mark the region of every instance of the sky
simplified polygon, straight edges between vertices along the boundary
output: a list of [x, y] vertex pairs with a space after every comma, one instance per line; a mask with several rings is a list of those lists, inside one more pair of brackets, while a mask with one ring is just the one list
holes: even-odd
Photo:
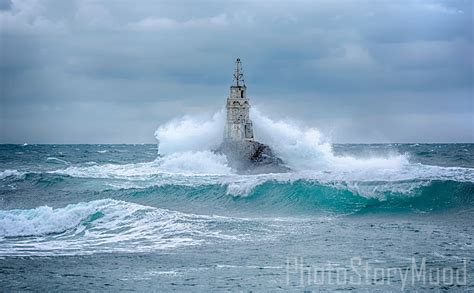
[[474, 112], [473, 1], [409, 0], [394, 1], [390, 0], [231, 1], [136, 0], [132, 1], [70, 0], [0, 0], [0, 80], [1, 84], [0, 119], [0, 143], [155, 143], [154, 132], [160, 124], [184, 115], [209, 115], [225, 106], [236, 57], [241, 58], [251, 104], [261, 112], [274, 119], [289, 119], [319, 129], [334, 143], [412, 142], [474, 142]]

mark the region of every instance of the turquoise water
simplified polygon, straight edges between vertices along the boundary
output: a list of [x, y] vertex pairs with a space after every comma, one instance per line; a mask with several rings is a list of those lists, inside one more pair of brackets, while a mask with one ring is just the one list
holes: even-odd
[[[351, 145], [345, 144], [306, 150], [275, 149], [284, 158], [296, 158], [285, 160], [293, 171], [288, 173], [251, 175], [237, 174], [226, 165], [225, 159], [208, 151], [185, 151], [159, 155], [157, 145], [0, 145], [0, 287], [3, 291], [32, 289], [39, 290], [70, 290], [74, 289], [111, 290], [243, 291], [334, 290], [338, 289], [385, 290], [464, 290], [473, 289], [474, 152], [474, 144], [389, 144]], [[418, 267], [423, 263], [427, 273], [426, 278], [417, 277], [412, 281], [413, 261]], [[409, 272], [407, 280], [399, 272]]]

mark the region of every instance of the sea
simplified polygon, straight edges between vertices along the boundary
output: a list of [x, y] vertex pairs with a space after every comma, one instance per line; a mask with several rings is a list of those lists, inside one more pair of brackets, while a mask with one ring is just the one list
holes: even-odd
[[226, 164], [226, 157], [212, 152], [222, 134], [222, 112], [209, 117], [184, 117], [160, 126], [154, 134], [158, 140], [156, 144], [0, 144], [0, 291], [119, 291], [227, 291], [286, 292], [351, 290], [367, 292], [378, 291], [473, 291], [474, 284], [474, 144], [333, 144], [316, 129], [290, 122], [273, 120], [255, 111], [256, 137], [271, 146], [292, 171], [285, 173], [248, 174], [236, 172]]

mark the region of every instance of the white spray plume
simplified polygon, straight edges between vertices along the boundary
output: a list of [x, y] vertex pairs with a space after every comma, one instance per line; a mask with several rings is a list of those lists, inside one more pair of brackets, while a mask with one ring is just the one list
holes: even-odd
[[161, 126], [156, 130], [155, 135], [159, 143], [159, 153], [162, 155], [169, 155], [175, 153], [194, 151], [203, 151], [212, 150], [218, 147], [222, 141], [224, 132], [225, 115], [223, 109], [214, 114], [211, 118], [204, 116], [185, 116], [180, 119], [175, 119]]
[[274, 152], [286, 162], [292, 169], [300, 171], [305, 170], [340, 169], [348, 170], [377, 168], [375, 169], [390, 169], [399, 168], [409, 162], [404, 155], [392, 155], [384, 157], [364, 158], [358, 158], [350, 156], [335, 156], [332, 146], [328, 139], [317, 129], [312, 127], [303, 127], [290, 121], [275, 121], [261, 114], [257, 109], [253, 109], [251, 115], [255, 126], [257, 139], [263, 143], [270, 145]]
[[[290, 121], [278, 120], [273, 120], [265, 116], [257, 109], [253, 108], [251, 112], [251, 118], [254, 124], [256, 140], [270, 146], [275, 153], [291, 168], [296, 171], [340, 169], [346, 170], [377, 169], [397, 169], [409, 163], [404, 155], [393, 155], [384, 157], [366, 158], [359, 158], [348, 156], [336, 156], [329, 141], [318, 129], [311, 127], [304, 127]], [[211, 151], [217, 148], [222, 141], [225, 121], [225, 112], [221, 110], [210, 117], [198, 116], [186, 116], [180, 119], [174, 120], [158, 128], [155, 135], [159, 142], [159, 154], [172, 158], [174, 162], [179, 162], [180, 167], [187, 165], [196, 167], [203, 158], [202, 152]], [[221, 173], [227, 170], [226, 161], [218, 157], [215, 163]], [[193, 153], [196, 157], [196, 164], [189, 162], [185, 164], [179, 159], [180, 155], [184, 155], [186, 160], [193, 160]], [[207, 152], [205, 158], [213, 158]], [[171, 171], [172, 166], [168, 166]]]
[[318, 169], [326, 166], [327, 158], [332, 156], [332, 148], [331, 144], [327, 142], [322, 134], [315, 128], [303, 128], [290, 121], [275, 121], [263, 115], [256, 109], [252, 109], [251, 115], [256, 133], [257, 140], [270, 146], [277, 155], [292, 168], [297, 170], [304, 169]]

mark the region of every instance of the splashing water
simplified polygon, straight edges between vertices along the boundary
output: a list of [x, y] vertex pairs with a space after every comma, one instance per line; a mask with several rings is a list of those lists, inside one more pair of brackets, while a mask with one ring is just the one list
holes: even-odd
[[159, 153], [162, 155], [167, 155], [190, 151], [195, 152], [212, 150], [218, 147], [221, 142], [224, 131], [225, 116], [223, 109], [213, 115], [211, 118], [203, 116], [185, 116], [180, 119], [176, 119], [159, 127], [155, 132], [155, 136], [158, 140], [159, 144]]
[[[377, 168], [378, 169], [398, 169], [409, 163], [406, 156], [398, 154], [372, 158], [361, 159], [348, 156], [335, 156], [331, 144], [317, 128], [307, 128], [299, 126], [292, 122], [280, 120], [276, 121], [265, 116], [255, 108], [251, 113], [254, 122], [257, 141], [269, 145], [278, 156], [294, 171], [320, 170], [329, 169], [360, 170]], [[197, 165], [204, 163], [202, 159], [203, 151], [211, 151], [219, 146], [222, 141], [224, 121], [224, 111], [222, 110], [213, 115], [210, 119], [205, 120], [202, 116], [198, 117], [185, 116], [181, 119], [174, 120], [158, 128], [155, 135], [159, 142], [159, 154], [164, 155], [163, 163], [170, 170], [178, 171], [185, 167], [184, 160], [187, 164], [192, 165], [191, 161], [195, 160]], [[208, 159], [215, 160], [212, 164], [210, 161], [204, 162], [215, 168], [220, 175], [223, 170], [228, 170], [225, 159], [219, 156], [213, 156], [207, 153]], [[180, 161], [178, 168], [172, 168], [172, 163]], [[192, 167], [189, 172], [196, 171]], [[168, 161], [167, 156], [173, 161]], [[180, 155], [184, 158], [179, 160]]]
[[[307, 182], [340, 190], [348, 191], [359, 196], [383, 200], [394, 193], [412, 196], [420, 193], [418, 189], [428, 187], [434, 181], [474, 182], [473, 168], [433, 166], [410, 162], [408, 155], [392, 152], [370, 157], [359, 157], [352, 155], [337, 155], [328, 139], [315, 128], [301, 126], [289, 121], [271, 119], [255, 109], [251, 113], [255, 128], [256, 139], [270, 146], [274, 152], [278, 156], [291, 168], [291, 172], [278, 174], [239, 175], [228, 166], [226, 156], [212, 151], [219, 146], [223, 139], [224, 111], [220, 111], [208, 117], [202, 116], [186, 116], [181, 119], [176, 119], [159, 127], [155, 133], [159, 143], [159, 155], [151, 161], [137, 163], [133, 161], [127, 164], [86, 162], [82, 164], [71, 163], [61, 169], [47, 170], [46, 174], [63, 175], [79, 178], [95, 178], [115, 181], [105, 183], [111, 188], [159, 188], [168, 186], [201, 188], [208, 185], [211, 197], [223, 193], [219, 188], [224, 187], [224, 194], [241, 197], [251, 196], [258, 193], [261, 186], [271, 186], [284, 197], [285, 194], [300, 193], [296, 188], [298, 182]], [[0, 172], [0, 177], [11, 181], [23, 179], [44, 182], [43, 175], [36, 179], [23, 170], [7, 170]], [[102, 156], [113, 156], [113, 151], [98, 153]], [[316, 187], [318, 193], [325, 188]], [[288, 191], [286, 185], [291, 187]]]
[[[228, 166], [226, 157], [212, 151], [222, 142], [224, 118], [223, 110], [206, 118], [189, 116], [174, 120], [158, 128], [159, 154], [155, 145], [0, 145], [0, 258], [9, 276], [0, 283], [7, 291], [13, 287], [4, 286], [5, 282], [22, 285], [26, 277], [31, 279], [30, 285], [21, 288], [37, 288], [38, 280], [53, 280], [49, 290], [86, 288], [89, 283], [104, 279], [100, 272], [113, 272], [106, 284], [118, 284], [116, 288], [108, 286], [91, 288], [105, 291], [125, 289], [123, 280], [143, 284], [156, 280], [156, 285], [139, 288], [142, 292], [171, 283], [169, 290], [213, 290], [204, 286], [188, 287], [199, 279], [205, 284], [220, 278], [223, 290], [240, 290], [245, 287], [225, 287], [232, 280], [262, 282], [254, 276], [268, 276], [266, 288], [251, 286], [252, 290], [272, 291], [279, 273], [285, 283], [285, 263], [292, 255], [315, 261], [328, 260], [344, 266], [354, 255], [361, 255], [381, 266], [381, 256], [398, 262], [386, 262], [387, 268], [406, 266], [398, 260], [411, 259], [414, 252], [440, 267], [460, 267], [457, 260], [472, 257], [472, 220], [474, 212], [474, 145], [333, 145], [316, 129], [287, 121], [271, 119], [254, 109], [252, 115], [257, 140], [268, 145], [292, 170], [286, 173], [238, 174]], [[166, 273], [180, 271], [179, 278]], [[58, 279], [66, 285], [58, 288]], [[387, 291], [401, 290], [391, 286]]]
[[155, 160], [150, 162], [119, 165], [115, 164], [94, 164], [86, 166], [72, 166], [50, 172], [56, 174], [63, 174], [75, 177], [120, 179], [127, 180], [126, 184], [113, 183], [113, 186], [120, 186], [141, 188], [151, 186], [178, 185], [183, 186], [222, 185], [227, 187], [227, 194], [241, 196], [251, 195], [256, 187], [271, 181], [284, 183], [305, 180], [349, 190], [354, 193], [369, 197], [384, 198], [388, 191], [411, 195], [419, 188], [427, 185], [434, 180], [473, 181], [474, 175], [471, 168], [451, 168], [410, 163], [408, 155], [391, 152], [376, 156], [362, 158], [349, 155], [336, 155], [328, 139], [315, 128], [301, 126], [296, 123], [281, 120], [277, 121], [270, 119], [254, 108], [251, 113], [254, 123], [257, 140], [270, 146], [275, 153], [291, 168], [292, 172], [281, 174], [239, 175], [228, 166], [226, 156], [212, 151], [222, 142], [223, 134], [224, 114], [222, 110], [209, 117], [199, 116], [186, 116], [181, 119], [176, 119], [159, 127], [155, 133], [159, 143], [159, 155]]
[[[236, 237], [226, 235], [220, 231], [210, 231], [215, 217], [187, 214], [110, 199], [103, 199], [94, 201], [71, 204], [63, 208], [54, 209], [48, 206], [43, 206], [33, 209], [19, 209], [7, 211], [0, 211], [0, 243], [5, 236], [4, 244], [12, 242], [12, 245], [0, 245], [0, 255], [29, 255], [33, 250], [36, 255], [50, 255], [52, 250], [58, 255], [91, 253], [117, 251], [144, 251], [174, 248], [178, 246], [196, 245], [210, 239], [237, 239]], [[218, 220], [232, 222], [232, 219], [220, 217]], [[113, 243], [113, 247], [108, 247], [108, 243]]]

